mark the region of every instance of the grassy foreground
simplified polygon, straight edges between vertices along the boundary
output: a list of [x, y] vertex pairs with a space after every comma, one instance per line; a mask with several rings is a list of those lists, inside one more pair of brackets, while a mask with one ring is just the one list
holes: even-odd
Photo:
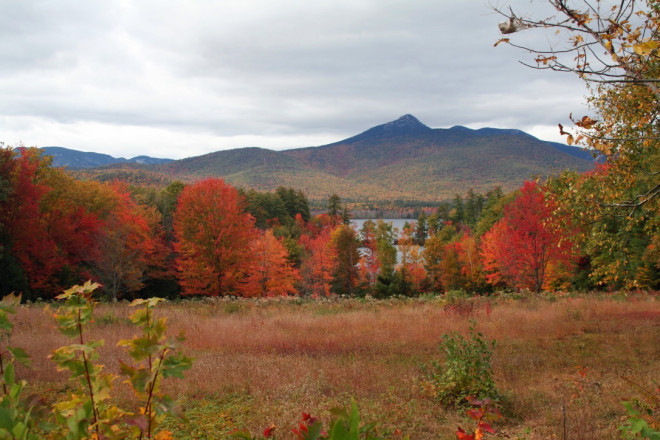
[[[288, 438], [302, 411], [328, 419], [330, 409], [339, 406], [347, 407], [354, 396], [364, 420], [376, 422], [396, 439], [399, 430], [413, 439], [452, 439], [457, 426], [472, 426], [466, 417], [458, 412], [444, 409], [423, 395], [417, 383], [421, 375], [420, 365], [443, 359], [437, 348], [443, 334], [454, 331], [466, 334], [472, 322], [486, 339], [497, 341], [493, 356], [494, 377], [499, 389], [507, 396], [504, 412], [507, 419], [497, 425], [497, 438], [538, 439], [564, 439], [564, 428], [569, 439], [620, 439], [617, 429], [625, 412], [620, 401], [641, 395], [635, 383], [655, 391], [660, 380], [660, 302], [657, 295], [632, 296], [479, 298], [449, 302], [444, 299], [373, 301], [366, 300], [306, 301], [299, 300], [251, 301], [226, 300], [172, 303], [159, 306], [157, 313], [168, 318], [171, 333], [186, 333], [185, 352], [196, 360], [184, 379], [165, 384], [164, 388], [171, 396], [180, 398], [191, 422], [188, 426], [172, 420], [165, 424], [179, 438], [221, 438], [236, 428], [246, 428], [257, 434], [273, 422], [278, 426], [278, 438]], [[68, 342], [55, 331], [51, 316], [39, 306], [22, 307], [13, 319], [16, 324], [11, 344], [24, 348], [33, 358], [34, 369], [19, 371], [41, 394], [52, 395], [66, 392], [70, 385], [47, 358], [50, 351]], [[117, 372], [122, 353], [116, 346], [116, 340], [130, 338], [134, 331], [127, 321], [130, 310], [125, 304], [100, 304], [96, 310], [96, 320], [88, 338], [105, 339], [101, 360], [109, 371]], [[115, 386], [128, 400], [128, 389], [118, 379]]]

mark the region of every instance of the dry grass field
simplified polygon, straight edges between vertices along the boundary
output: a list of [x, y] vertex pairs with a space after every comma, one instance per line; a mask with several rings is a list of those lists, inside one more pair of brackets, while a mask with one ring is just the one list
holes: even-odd
[[[422, 394], [418, 381], [421, 376], [420, 365], [443, 359], [438, 347], [443, 334], [456, 331], [466, 335], [471, 324], [496, 344], [492, 361], [496, 384], [506, 397], [504, 405], [505, 420], [497, 424], [497, 438], [528, 439], [564, 439], [564, 423], [569, 439], [620, 439], [617, 429], [624, 414], [621, 401], [641, 394], [633, 382], [655, 390], [660, 379], [660, 302], [657, 295], [638, 294], [627, 297], [622, 294], [611, 296], [476, 298], [450, 303], [441, 298], [382, 301], [341, 300], [320, 302], [302, 301], [205, 301], [161, 304], [156, 313], [167, 318], [172, 334], [186, 333], [185, 351], [195, 359], [184, 380], [167, 381], [164, 388], [171, 396], [180, 398], [191, 422], [187, 426], [170, 419], [166, 426], [181, 438], [221, 438], [236, 428], [247, 428], [256, 434], [275, 422], [279, 438], [287, 438], [303, 410], [328, 420], [331, 407], [348, 406], [354, 397], [364, 420], [378, 422], [381, 428], [393, 434], [397, 428], [412, 439], [452, 439], [457, 426], [473, 426], [462, 413], [444, 409]], [[71, 386], [47, 358], [52, 349], [69, 342], [55, 331], [50, 314], [39, 305], [23, 306], [12, 319], [17, 323], [11, 343], [24, 348], [33, 358], [34, 370], [20, 372], [36, 390], [51, 397]], [[131, 310], [124, 304], [99, 304], [96, 309], [96, 320], [87, 337], [105, 340], [101, 361], [108, 370], [118, 372], [118, 360], [125, 358], [115, 341], [132, 336], [133, 330], [126, 319]], [[118, 378], [115, 388], [122, 399], [131, 399]]]

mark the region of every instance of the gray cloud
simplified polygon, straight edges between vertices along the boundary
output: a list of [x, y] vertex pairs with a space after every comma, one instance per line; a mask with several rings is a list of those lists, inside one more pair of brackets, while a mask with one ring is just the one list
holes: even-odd
[[[532, 70], [516, 62], [525, 54], [507, 47], [493, 48], [500, 19], [482, 1], [378, 0], [278, 0], [236, 0], [187, 2], [110, 0], [82, 2], [4, 2], [0, 16], [0, 140], [11, 143], [55, 145], [126, 156], [142, 154], [181, 157], [228, 148], [255, 145], [273, 148], [299, 147], [335, 141], [410, 112], [432, 127], [460, 125], [508, 127], [550, 133], [547, 128], [566, 121], [568, 113], [583, 111], [584, 85], [576, 78]], [[540, 14], [542, 3], [514, 0], [513, 5]], [[523, 37], [533, 44], [546, 44], [547, 35], [531, 33]]]

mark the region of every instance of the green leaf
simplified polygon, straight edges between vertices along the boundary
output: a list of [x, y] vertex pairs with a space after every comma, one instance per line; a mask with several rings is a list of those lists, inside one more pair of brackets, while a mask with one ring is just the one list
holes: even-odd
[[13, 427], [13, 419], [10, 410], [4, 407], [0, 407], [0, 428], [6, 429], [7, 431], [11, 431]]
[[14, 385], [15, 381], [15, 372], [13, 363], [9, 362], [5, 367], [4, 375], [4, 383], [10, 387]]
[[162, 368], [163, 376], [166, 378], [170, 377], [174, 377], [183, 379], [184, 377], [183, 372], [191, 368], [192, 364], [192, 359], [181, 354], [177, 354], [172, 356], [166, 357], [163, 362]]
[[641, 429], [640, 433], [644, 439], [645, 438], [652, 440], [660, 440], [660, 432], [654, 430], [648, 427], [645, 427]]
[[7, 350], [11, 353], [15, 360], [25, 366], [31, 366], [31, 360], [29, 356], [22, 348], [16, 347], [7, 347]]
[[627, 414], [630, 416], [637, 416], [640, 414], [639, 413], [635, 408], [632, 402], [628, 401], [623, 401], [622, 404], [626, 410]]
[[71, 298], [75, 296], [85, 296], [90, 294], [97, 288], [101, 285], [96, 283], [91, 283], [91, 280], [86, 282], [83, 286], [77, 285], [74, 286], [69, 289], [65, 290], [61, 295], [56, 296], [56, 299], [67, 299]]
[[21, 298], [21, 294], [17, 295], [11, 293], [4, 296], [0, 302], [0, 310], [6, 311], [8, 313], [15, 313], [15, 308], [20, 305]]
[[0, 329], [4, 330], [5, 332], [9, 334], [13, 327], [13, 323], [10, 322], [6, 314], [4, 313], [0, 313]]
[[322, 426], [321, 422], [317, 421], [315, 423], [310, 426], [308, 426], [308, 430], [306, 435], [305, 436], [305, 440], [316, 440], [320, 438], [321, 436], [322, 430]]
[[27, 432], [27, 427], [23, 422], [19, 421], [14, 426], [12, 430], [12, 434], [14, 435], [14, 438], [19, 439], [24, 438], [24, 437]]
[[139, 393], [146, 393], [148, 384], [152, 381], [153, 373], [149, 369], [145, 368], [128, 368], [126, 369], [122, 368], [122, 374], [129, 376], [129, 381], [134, 390]]
[[642, 419], [634, 418], [630, 418], [629, 421], [631, 429], [632, 432], [637, 433], [641, 432], [644, 429], [648, 427], [647, 422]]
[[350, 426], [350, 436], [351, 440], [359, 440], [359, 424], [360, 420], [357, 405], [353, 399], [351, 405], [351, 413], [349, 422]]

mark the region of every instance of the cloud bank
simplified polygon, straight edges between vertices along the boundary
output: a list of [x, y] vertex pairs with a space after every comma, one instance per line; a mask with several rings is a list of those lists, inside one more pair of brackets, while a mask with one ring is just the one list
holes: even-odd
[[[251, 146], [279, 149], [319, 145], [337, 141], [410, 112], [432, 128], [452, 126], [518, 128], [544, 139], [559, 140], [556, 123], [566, 123], [569, 113], [585, 112], [583, 83], [572, 76], [529, 69], [516, 62], [527, 55], [508, 47], [492, 47], [499, 38], [497, 23], [502, 20], [484, 2], [473, 0], [396, 0], [239, 0], [182, 2], [113, 0], [84, 2], [64, 0], [60, 1], [5, 2], [0, 19], [0, 141], [13, 145], [60, 146], [127, 157], [141, 155], [180, 158], [224, 149]], [[543, 4], [521, 0], [509, 2], [530, 15], [544, 15]], [[544, 46], [548, 35], [529, 33], [524, 41]]]

